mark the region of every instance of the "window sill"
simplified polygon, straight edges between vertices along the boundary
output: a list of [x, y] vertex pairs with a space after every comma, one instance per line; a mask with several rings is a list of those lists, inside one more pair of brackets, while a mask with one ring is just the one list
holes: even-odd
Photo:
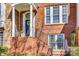
[[59, 49], [51, 48], [49, 48], [54, 50], [52, 51], [64, 51], [66, 49], [62, 48], [64, 49]]
[[64, 25], [69, 23], [53, 23], [51, 24], [44, 24], [47, 25]]

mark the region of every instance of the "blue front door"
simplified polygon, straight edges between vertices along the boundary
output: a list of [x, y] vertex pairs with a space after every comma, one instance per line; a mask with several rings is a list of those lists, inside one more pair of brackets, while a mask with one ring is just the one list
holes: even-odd
[[30, 21], [29, 20], [25, 20], [25, 35], [28, 36], [29, 36], [30, 32]]

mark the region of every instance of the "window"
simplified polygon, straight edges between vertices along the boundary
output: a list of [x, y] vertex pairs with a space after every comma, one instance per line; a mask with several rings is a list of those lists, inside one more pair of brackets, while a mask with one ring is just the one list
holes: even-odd
[[3, 32], [0, 32], [0, 46], [4, 45], [3, 44]]
[[47, 19], [46, 23], [50, 23], [50, 7], [47, 7], [46, 10], [46, 21]]
[[52, 34], [48, 35], [48, 44], [49, 48], [58, 49], [64, 49], [65, 48], [64, 45], [65, 41], [64, 43], [65, 38], [64, 34]]
[[25, 16], [26, 20], [25, 18], [25, 35], [28, 36], [30, 35], [30, 13], [27, 13]]
[[68, 21], [68, 5], [67, 4], [63, 5], [51, 6], [45, 8], [45, 24], [56, 24], [67, 23]]
[[67, 22], [68, 16], [67, 17], [68, 13], [67, 15], [68, 11], [67, 5], [63, 5], [62, 8], [62, 21], [63, 23]]
[[59, 6], [54, 6], [53, 9], [54, 13], [53, 11], [53, 23], [59, 23]]

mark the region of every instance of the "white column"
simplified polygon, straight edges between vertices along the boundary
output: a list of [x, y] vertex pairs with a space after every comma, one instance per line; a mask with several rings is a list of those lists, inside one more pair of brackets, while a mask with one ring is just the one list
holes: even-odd
[[15, 29], [16, 31], [15, 26], [15, 9], [14, 5], [16, 4], [12, 4], [12, 37], [15, 37]]
[[33, 9], [32, 4], [30, 4], [30, 36], [33, 36], [33, 30], [32, 26], [33, 20], [33, 15], [32, 11]]
[[5, 3], [1, 3], [1, 23], [2, 21], [1, 26], [4, 27], [5, 17], [6, 19], [5, 15], [6, 17], [5, 12]]
[[34, 14], [33, 21], [33, 37], [35, 37], [35, 16]]
[[76, 24], [77, 22], [77, 27], [79, 27], [79, 3], [77, 3], [77, 21]]
[[25, 18], [26, 20], [25, 14], [23, 14], [23, 36], [25, 36]]

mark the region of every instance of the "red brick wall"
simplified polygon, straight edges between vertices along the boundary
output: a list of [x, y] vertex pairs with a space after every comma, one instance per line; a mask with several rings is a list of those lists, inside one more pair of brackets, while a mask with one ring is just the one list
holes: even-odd
[[[42, 32], [47, 35], [45, 36], [46, 38], [48, 34], [52, 34], [65, 33], [65, 38], [67, 39], [68, 43], [69, 46], [70, 44], [70, 33], [73, 31], [75, 31], [76, 23], [76, 4], [72, 3], [74, 4], [69, 4], [70, 6], [69, 12], [70, 10], [70, 12], [68, 20], [68, 24], [57, 24], [49, 25], [45, 25], [44, 18], [45, 18], [44, 14], [45, 16], [44, 11], [44, 7], [49, 6], [57, 5], [62, 4], [64, 3], [46, 3], [42, 4], [44, 3], [39, 3], [38, 5], [39, 7], [37, 11], [36, 18], [36, 22], [35, 26], [36, 24], [36, 29], [39, 29], [41, 27], [42, 28]], [[48, 41], [48, 39], [44, 39], [47, 41]], [[43, 36], [43, 34], [40, 35]], [[40, 20], [40, 24], [39, 22]]]

